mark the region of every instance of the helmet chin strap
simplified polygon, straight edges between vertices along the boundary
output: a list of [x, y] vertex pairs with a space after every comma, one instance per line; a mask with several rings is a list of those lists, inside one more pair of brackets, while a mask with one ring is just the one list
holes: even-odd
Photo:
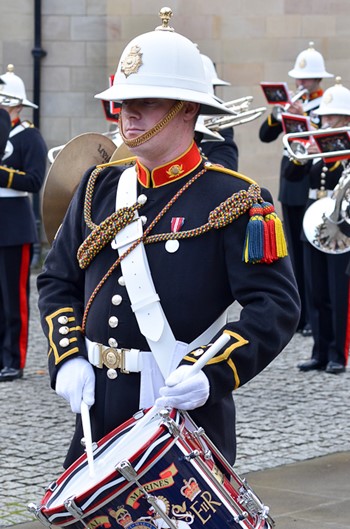
[[144, 143], [159, 133], [162, 129], [166, 127], [171, 120], [177, 115], [184, 105], [184, 101], [176, 101], [164, 117], [149, 130], [148, 131], [133, 139], [127, 139], [124, 135], [123, 131], [122, 114], [122, 110], [121, 110], [119, 119], [120, 125], [120, 134], [126, 146], [132, 148], [136, 147]]

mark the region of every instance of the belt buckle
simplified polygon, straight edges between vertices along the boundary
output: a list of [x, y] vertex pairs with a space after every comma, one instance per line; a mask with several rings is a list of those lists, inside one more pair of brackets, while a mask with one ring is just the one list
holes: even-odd
[[325, 190], [320, 190], [318, 189], [316, 193], [317, 199], [319, 199], [323, 198], [327, 196], [327, 191]]
[[122, 348], [106, 347], [100, 344], [99, 343], [100, 363], [104, 365], [109, 369], [115, 369], [113, 370], [119, 369], [121, 373], [129, 374], [129, 372], [125, 370], [125, 353], [129, 350]]

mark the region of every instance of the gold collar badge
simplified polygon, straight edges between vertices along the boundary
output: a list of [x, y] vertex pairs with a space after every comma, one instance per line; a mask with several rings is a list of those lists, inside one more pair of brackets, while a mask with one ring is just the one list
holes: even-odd
[[178, 176], [184, 172], [183, 167], [182, 165], [172, 165], [167, 171], [167, 173], [170, 178]]
[[140, 67], [143, 63], [142, 58], [141, 48], [135, 44], [131, 49], [127, 57], [122, 61], [121, 70], [127, 78], [131, 73], [137, 73]]

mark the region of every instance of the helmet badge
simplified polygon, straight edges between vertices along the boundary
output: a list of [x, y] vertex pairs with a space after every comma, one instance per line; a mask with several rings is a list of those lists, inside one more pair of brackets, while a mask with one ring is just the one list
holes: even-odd
[[333, 98], [332, 94], [329, 91], [323, 98], [323, 102], [325, 105], [329, 105], [332, 102]]
[[302, 58], [299, 62], [299, 68], [302, 69], [306, 68], [307, 63], [305, 59], [306, 58]]
[[131, 48], [129, 53], [126, 58], [122, 62], [121, 66], [121, 70], [127, 78], [131, 73], [137, 73], [140, 67], [143, 63], [142, 58], [141, 48], [136, 45]]

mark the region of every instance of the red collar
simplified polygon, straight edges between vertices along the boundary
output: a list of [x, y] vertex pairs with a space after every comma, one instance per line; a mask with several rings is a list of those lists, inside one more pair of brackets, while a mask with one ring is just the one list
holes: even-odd
[[145, 187], [159, 187], [176, 181], [184, 177], [196, 169], [202, 161], [202, 158], [197, 146], [193, 140], [192, 143], [188, 149], [179, 157], [171, 161], [164, 165], [155, 168], [151, 172], [137, 160], [136, 163], [138, 179], [141, 184]]
[[13, 128], [19, 124], [20, 122], [20, 118], [18, 117], [16, 118], [15, 119], [11, 121], [11, 124], [12, 128]]
[[323, 95], [323, 89], [319, 89], [311, 93], [310, 94], [308, 98], [309, 100], [310, 101], [320, 97]]

